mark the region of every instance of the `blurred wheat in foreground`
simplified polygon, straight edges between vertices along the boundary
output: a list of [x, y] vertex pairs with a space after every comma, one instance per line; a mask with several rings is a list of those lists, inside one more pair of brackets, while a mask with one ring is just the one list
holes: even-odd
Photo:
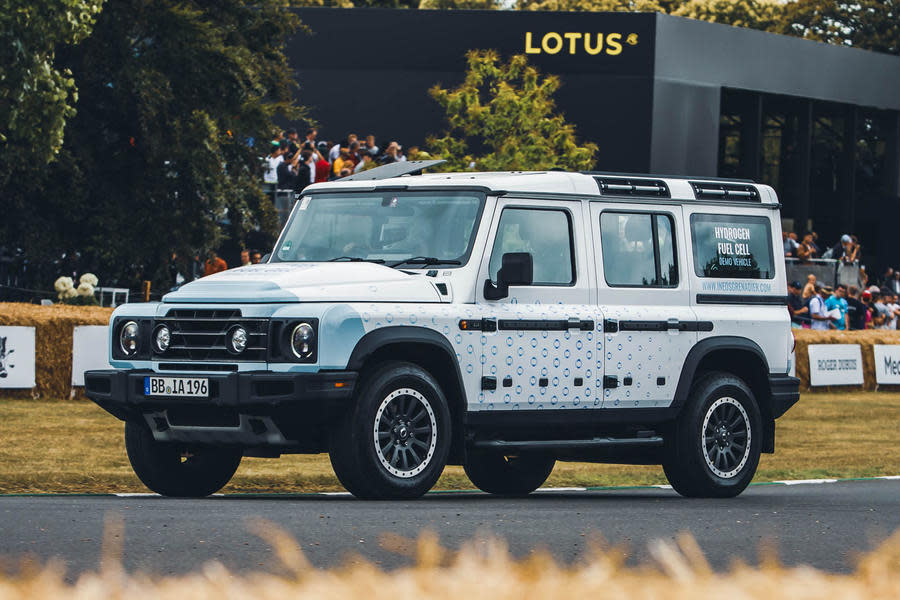
[[387, 536], [381, 544], [390, 550], [415, 556], [415, 566], [388, 572], [368, 563], [331, 570], [313, 569], [291, 536], [265, 523], [255, 522], [250, 527], [272, 544], [281, 563], [272, 567], [281, 573], [232, 574], [219, 563], [210, 563], [198, 573], [169, 577], [125, 574], [116, 558], [122, 522], [110, 522], [107, 527], [103, 564], [99, 572], [82, 575], [74, 584], [65, 583], [60, 566], [24, 569], [19, 576], [0, 576], [0, 600], [25, 598], [128, 599], [317, 599], [403, 600], [415, 598], [517, 600], [559, 598], [600, 598], [637, 600], [655, 598], [695, 600], [699, 598], [737, 600], [763, 598], [867, 600], [896, 599], [900, 593], [900, 529], [875, 551], [862, 557], [855, 572], [848, 575], [828, 574], [809, 567], [784, 568], [773, 558], [764, 558], [760, 568], [737, 564], [727, 573], [714, 574], [693, 538], [685, 534], [675, 543], [659, 542], [650, 547], [656, 565], [634, 568], [623, 566], [623, 553], [597, 548], [579, 564], [562, 567], [546, 554], [519, 560], [512, 558], [503, 544], [496, 540], [469, 545], [454, 553], [441, 548], [434, 535], [426, 533], [414, 541]]

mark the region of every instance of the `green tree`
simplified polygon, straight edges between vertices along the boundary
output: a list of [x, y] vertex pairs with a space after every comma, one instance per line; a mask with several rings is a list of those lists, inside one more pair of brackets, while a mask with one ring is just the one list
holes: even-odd
[[[39, 177], [23, 176], [0, 190], [8, 205], [0, 226], [0, 238], [25, 249], [32, 264], [51, 266], [61, 252], [80, 252], [82, 268], [94, 271], [104, 283], [136, 284], [142, 279], [154, 280], [156, 290], [168, 288], [171, 253], [186, 257], [228, 240], [237, 245], [248, 239], [270, 240], [275, 228], [274, 209], [261, 190], [262, 163], [276, 113], [296, 118], [302, 113], [294, 103], [292, 74], [282, 50], [287, 37], [296, 31], [300, 22], [283, 1], [271, 0], [119, 0], [106, 5], [90, 36], [76, 47], [57, 50], [59, 62], [71, 71], [80, 88], [77, 116], [72, 119], [59, 160], [40, 172]], [[41, 281], [52, 281], [56, 273], [42, 273]]]
[[55, 57], [56, 47], [78, 43], [88, 35], [104, 0], [0, 0], [0, 111], [0, 189], [13, 172], [34, 163], [47, 163], [62, 147], [65, 123], [75, 113], [74, 104], [77, 99], [77, 90], [70, 70], [57, 66]]
[[517, 0], [516, 8], [520, 10], [559, 11], [615, 12], [668, 12], [672, 6], [682, 3], [676, 0]]
[[744, 27], [768, 31], [776, 31], [781, 29], [784, 13], [784, 3], [777, 0], [688, 0], [670, 13], [674, 15], [740, 27]]
[[796, 0], [785, 4], [785, 15], [781, 32], [829, 43], [894, 54], [900, 54], [900, 2], [896, 0]]
[[542, 170], [557, 168], [588, 170], [593, 167], [597, 145], [590, 143], [578, 145], [574, 126], [565, 122], [563, 115], [557, 112], [553, 96], [561, 84], [557, 76], [544, 76], [521, 55], [514, 56], [506, 63], [501, 62], [496, 52], [491, 50], [472, 50], [467, 55], [468, 65], [464, 82], [455, 89], [446, 89], [436, 85], [428, 92], [445, 111], [449, 127], [441, 138], [430, 137], [427, 144], [434, 155], [448, 160], [450, 169], [465, 170], [473, 163], [477, 170]]

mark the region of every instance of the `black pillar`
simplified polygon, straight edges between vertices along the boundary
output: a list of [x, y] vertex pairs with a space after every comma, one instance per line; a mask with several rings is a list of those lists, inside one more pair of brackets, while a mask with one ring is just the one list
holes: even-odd
[[842, 204], [841, 215], [843, 219], [843, 232], [850, 233], [855, 231], [856, 197], [856, 170], [858, 110], [855, 106], [849, 106], [846, 111], [845, 125], [843, 135], [843, 148], [839, 173], [840, 181], [840, 200]]
[[797, 168], [796, 199], [795, 229], [801, 236], [809, 227], [808, 223], [810, 212], [810, 187], [812, 155], [813, 105], [811, 100], [802, 100], [798, 110]]
[[742, 114], [741, 123], [741, 172], [742, 176], [755, 181], [760, 181], [762, 172], [761, 163], [762, 119], [763, 114], [762, 95], [757, 93], [751, 93], [747, 99], [747, 103]]

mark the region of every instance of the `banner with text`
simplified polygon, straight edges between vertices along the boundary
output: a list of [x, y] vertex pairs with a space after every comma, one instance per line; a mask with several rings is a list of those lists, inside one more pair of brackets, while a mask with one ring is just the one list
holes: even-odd
[[112, 368], [108, 360], [108, 326], [75, 326], [73, 332], [72, 373], [72, 386], [84, 386], [84, 372], [88, 370]]
[[35, 384], [35, 327], [7, 326], [0, 326], [0, 388], [19, 389], [33, 388]]
[[862, 385], [864, 381], [861, 348], [859, 344], [817, 344], [808, 346], [808, 353], [810, 369], [810, 386], [845, 385]]
[[885, 384], [900, 384], [900, 345], [873, 345], [874, 365], [876, 383], [880, 385]]

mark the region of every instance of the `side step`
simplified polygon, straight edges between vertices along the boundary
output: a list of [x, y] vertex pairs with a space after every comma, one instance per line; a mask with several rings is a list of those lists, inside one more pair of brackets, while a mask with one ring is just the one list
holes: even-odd
[[587, 439], [557, 440], [526, 440], [518, 441], [496, 440], [476, 440], [472, 444], [475, 448], [497, 450], [517, 451], [540, 450], [581, 450], [620, 447], [637, 447], [641, 448], [661, 446], [665, 440], [660, 436], [649, 436], [647, 437], [621, 438], [606, 437]]

